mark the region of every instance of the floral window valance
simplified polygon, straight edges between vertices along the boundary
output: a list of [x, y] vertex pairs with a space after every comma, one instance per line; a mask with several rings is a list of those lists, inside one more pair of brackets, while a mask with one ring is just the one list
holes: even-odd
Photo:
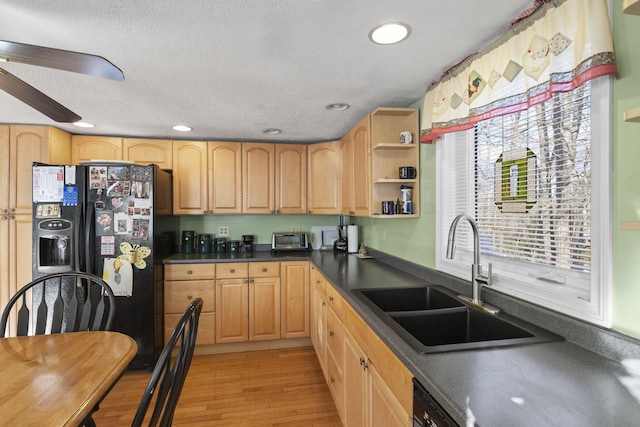
[[430, 142], [443, 133], [452, 132], [468, 129], [481, 120], [526, 109], [531, 106], [549, 99], [554, 92], [569, 91], [589, 80], [606, 75], [617, 74], [606, 0], [556, 0], [547, 2], [529, 17], [515, 24], [510, 31], [482, 52], [467, 59], [429, 88], [424, 99], [420, 142]]

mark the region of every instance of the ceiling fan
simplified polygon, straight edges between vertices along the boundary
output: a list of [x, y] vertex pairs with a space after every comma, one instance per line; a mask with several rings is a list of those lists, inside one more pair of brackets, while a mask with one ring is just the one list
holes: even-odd
[[[56, 69], [111, 79], [120, 81], [124, 80], [124, 73], [113, 64], [104, 58], [95, 55], [51, 48], [8, 41], [0, 40], [0, 62], [14, 62]], [[81, 117], [27, 83], [0, 67], [0, 89], [1, 89], [57, 122], [71, 123], [81, 120]]]

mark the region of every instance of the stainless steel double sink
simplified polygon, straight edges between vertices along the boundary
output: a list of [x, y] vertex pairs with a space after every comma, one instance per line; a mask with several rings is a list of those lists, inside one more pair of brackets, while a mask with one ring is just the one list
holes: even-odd
[[464, 304], [446, 288], [436, 285], [421, 287], [402, 287], [357, 289], [352, 292], [419, 353], [434, 353], [532, 344], [559, 341], [563, 338], [537, 326], [504, 313], [488, 314]]

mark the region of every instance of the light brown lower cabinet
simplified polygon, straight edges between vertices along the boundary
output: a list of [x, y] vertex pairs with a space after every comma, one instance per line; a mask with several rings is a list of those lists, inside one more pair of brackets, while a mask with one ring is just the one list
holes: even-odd
[[217, 265], [216, 282], [216, 344], [275, 339], [280, 339], [280, 262], [245, 262], [243, 263], [221, 263]]
[[[411, 419], [413, 386], [411, 373], [344, 300], [337, 293], [330, 283], [326, 281], [326, 316], [325, 323], [326, 350], [324, 356], [318, 354], [319, 359], [326, 363], [325, 377], [344, 425], [350, 427], [408, 427], [412, 425]], [[312, 322], [319, 331], [318, 324], [323, 323], [320, 299], [315, 289], [316, 302], [312, 312], [314, 318]], [[322, 349], [316, 333], [316, 352]]]
[[203, 308], [200, 317], [196, 345], [206, 345], [215, 343], [215, 312], [216, 306], [215, 299], [215, 264], [170, 264], [165, 266], [164, 299], [164, 337], [166, 342], [174, 328], [191, 302], [196, 298], [203, 298]]

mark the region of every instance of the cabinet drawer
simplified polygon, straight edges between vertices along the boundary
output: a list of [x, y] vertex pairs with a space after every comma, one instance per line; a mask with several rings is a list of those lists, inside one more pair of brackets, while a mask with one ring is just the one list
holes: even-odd
[[165, 281], [164, 309], [165, 313], [171, 313], [176, 314], [183, 313], [191, 302], [196, 298], [202, 298], [203, 302], [203, 312], [215, 312], [215, 282], [212, 280], [194, 280], [192, 281]]
[[[208, 313], [202, 312], [199, 319], [198, 326], [198, 330], [196, 340], [196, 345], [202, 345], [215, 344], [215, 312]], [[165, 345], [173, 330], [182, 316], [182, 314], [166, 314], [164, 317], [165, 326], [164, 327], [164, 339]], [[180, 346], [180, 340], [176, 345]]]
[[342, 373], [335, 362], [332, 357], [327, 357], [327, 382], [337, 409], [340, 415], [341, 419], [344, 419], [344, 385]]
[[249, 268], [249, 277], [253, 278], [260, 277], [280, 277], [280, 262], [253, 262], [248, 264]]
[[328, 284], [326, 286], [326, 299], [328, 304], [334, 311], [338, 318], [341, 318], [342, 314], [342, 302], [343, 302], [342, 298], [335, 289], [332, 285]]
[[248, 263], [218, 263], [216, 270], [216, 279], [237, 278], [248, 278]]
[[327, 322], [326, 337], [327, 348], [336, 361], [342, 361], [344, 352], [344, 336], [342, 323], [335, 313], [332, 309], [327, 309]]
[[199, 264], [168, 264], [164, 266], [165, 280], [192, 280], [215, 279], [216, 265], [212, 263], [203, 263]]

